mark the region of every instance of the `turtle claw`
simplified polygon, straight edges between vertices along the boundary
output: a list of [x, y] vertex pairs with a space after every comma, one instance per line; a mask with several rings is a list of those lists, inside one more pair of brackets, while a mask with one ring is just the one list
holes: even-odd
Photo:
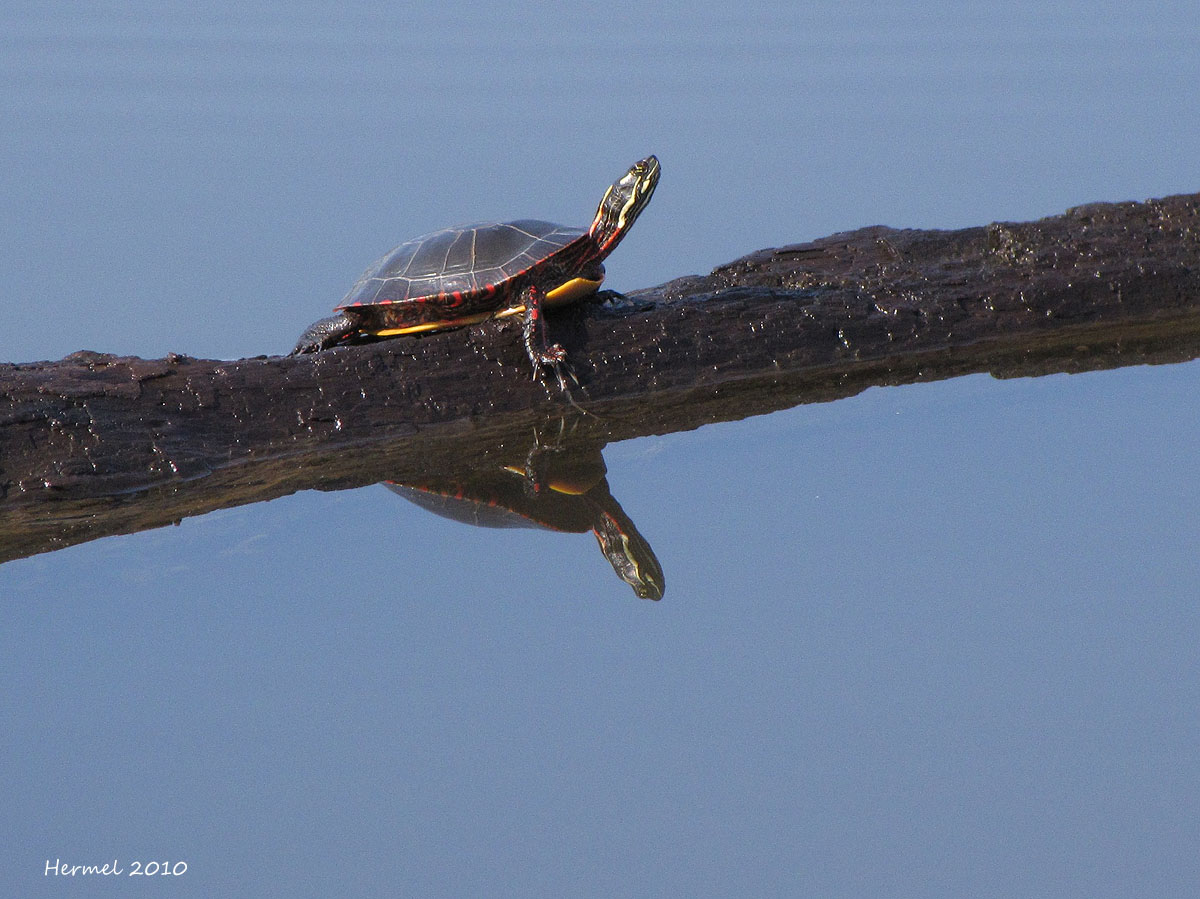
[[[571, 388], [570, 383], [574, 384], [577, 389], [583, 390], [582, 384], [570, 365], [565, 360], [565, 355], [553, 360], [543, 362], [539, 368], [543, 366], [551, 370], [554, 374], [561, 394], [569, 404], [583, 414], [588, 415], [593, 415], [577, 403]], [[540, 380], [540, 371], [535, 369], [535, 380]]]
[[562, 390], [567, 393], [567, 376], [579, 387], [580, 383], [566, 359], [566, 350], [559, 344], [553, 344], [544, 350], [533, 354], [533, 380], [540, 380], [543, 369], [550, 369], [554, 374]]
[[567, 378], [569, 376], [576, 386], [579, 386], [579, 382], [570, 367], [563, 363], [553, 366], [553, 368], [560, 390], [570, 398], [570, 389], [568, 385]]
[[570, 365], [563, 361], [561, 364], [555, 367], [555, 373], [563, 390], [567, 391], [566, 379], [562, 376], [565, 374], [576, 387], [582, 387], [581, 382]]
[[570, 365], [566, 360], [566, 352], [560, 344], [553, 344], [544, 352], [540, 354], [534, 364], [534, 380], [540, 379], [541, 369], [549, 369], [553, 372], [561, 390], [569, 395], [568, 378], [577, 386], [581, 384]]

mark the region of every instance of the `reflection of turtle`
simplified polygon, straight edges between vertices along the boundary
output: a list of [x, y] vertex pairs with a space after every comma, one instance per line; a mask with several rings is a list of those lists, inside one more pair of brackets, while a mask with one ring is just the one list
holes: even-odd
[[582, 230], [535, 220], [475, 224], [438, 231], [401, 244], [369, 268], [337, 307], [335, 316], [316, 322], [303, 334], [292, 353], [313, 352], [362, 337], [387, 337], [464, 325], [494, 317], [524, 313], [523, 339], [536, 373], [541, 366], [551, 367], [562, 381], [565, 353], [560, 345], [547, 343], [541, 313], [543, 305], [566, 304], [595, 292], [604, 278], [603, 260], [611, 253], [651, 198], [661, 172], [657, 158], [651, 156], [634, 164], [604, 195], [590, 229]]
[[617, 573], [642, 598], [660, 600], [666, 587], [663, 572], [655, 554], [609, 491], [601, 452], [538, 451], [532, 452], [526, 466], [486, 467], [455, 476], [433, 477], [418, 483], [385, 482], [389, 489], [431, 512], [458, 521], [485, 527], [528, 527], [579, 533], [594, 531], [603, 554]]

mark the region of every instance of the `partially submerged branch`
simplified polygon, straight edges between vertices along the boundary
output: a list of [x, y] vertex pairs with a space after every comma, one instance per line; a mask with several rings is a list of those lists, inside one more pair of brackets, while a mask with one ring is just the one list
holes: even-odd
[[[1095, 204], [1039, 221], [942, 232], [869, 228], [746, 256], [703, 277], [686, 277], [612, 303], [589, 303], [563, 310], [549, 321], [583, 386], [574, 399], [590, 413], [573, 424], [576, 438], [598, 445], [852, 395], [870, 386], [931, 380], [984, 371], [1006, 377], [1184, 360], [1200, 356], [1200, 194], [1139, 203]], [[387, 479], [409, 482], [428, 476], [431, 460], [481, 459], [521, 444], [542, 422], [574, 414], [557, 390], [532, 381], [516, 323], [495, 321], [446, 332], [332, 350], [312, 356], [216, 361], [175, 356], [153, 361], [81, 352], [59, 362], [0, 366], [0, 561], [102, 536], [164, 525], [190, 515], [310, 489], [339, 489]]]

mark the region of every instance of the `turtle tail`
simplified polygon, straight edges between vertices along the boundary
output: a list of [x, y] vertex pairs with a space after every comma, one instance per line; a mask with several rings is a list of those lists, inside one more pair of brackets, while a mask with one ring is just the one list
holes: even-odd
[[350, 337], [359, 330], [358, 322], [345, 312], [315, 322], [301, 335], [290, 355], [296, 355], [317, 352], [334, 346]]

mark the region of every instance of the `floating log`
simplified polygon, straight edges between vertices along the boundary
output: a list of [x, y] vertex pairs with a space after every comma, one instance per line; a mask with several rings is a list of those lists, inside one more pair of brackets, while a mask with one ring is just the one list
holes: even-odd
[[850, 396], [870, 386], [905, 384], [979, 372], [1015, 377], [1187, 360], [1200, 355], [1200, 193], [1136, 203], [1098, 203], [1041, 220], [944, 231], [869, 227], [805, 243], [760, 251], [713, 270], [617, 298], [579, 304], [548, 316], [552, 337], [564, 345], [580, 384], [569, 403], [554, 385], [532, 380], [517, 321], [497, 320], [450, 331], [337, 348], [314, 355], [219, 361], [176, 355], [150, 360], [83, 351], [56, 362], [0, 365], [0, 561], [307, 489], [343, 489], [386, 480], [418, 484], [432, 466], [477, 465], [518, 452], [532, 434], [569, 419], [571, 439], [591, 447]]

